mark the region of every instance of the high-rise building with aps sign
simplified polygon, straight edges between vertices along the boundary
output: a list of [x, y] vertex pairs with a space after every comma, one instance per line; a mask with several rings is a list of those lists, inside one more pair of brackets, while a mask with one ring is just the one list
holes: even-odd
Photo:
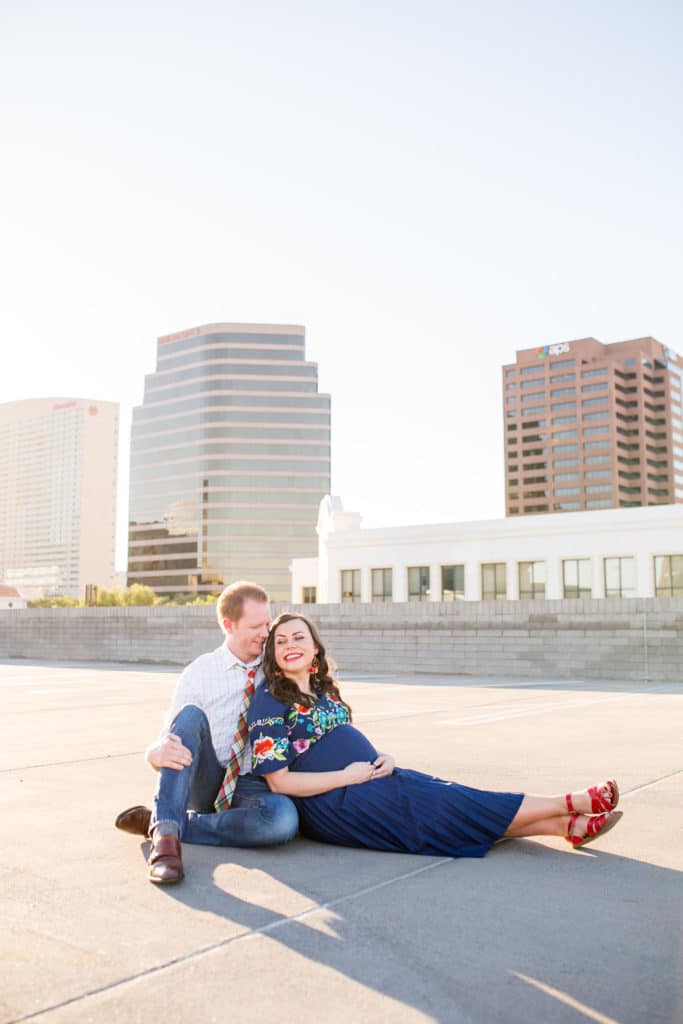
[[132, 412], [128, 583], [145, 583], [161, 595], [216, 594], [232, 580], [249, 579], [267, 588], [273, 600], [289, 601], [291, 559], [316, 555], [317, 549], [316, 521], [321, 498], [330, 491], [330, 396], [318, 392], [317, 364], [305, 360], [305, 328], [298, 326], [217, 323], [193, 328], [158, 338], [156, 371], [146, 377], [143, 404]]
[[601, 508], [669, 504], [683, 501], [683, 433], [681, 381], [683, 374], [683, 359], [652, 337], [607, 344], [589, 338], [518, 351], [515, 363], [503, 366], [503, 403], [507, 516]]
[[24, 597], [61, 596], [84, 597], [87, 584], [111, 587], [114, 581], [117, 464], [119, 407], [116, 403], [85, 399], [61, 398], [38, 398], [0, 404], [0, 582], [16, 588]]

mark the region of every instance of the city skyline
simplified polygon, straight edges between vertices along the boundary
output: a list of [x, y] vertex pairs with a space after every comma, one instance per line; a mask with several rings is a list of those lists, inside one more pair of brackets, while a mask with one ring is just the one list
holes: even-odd
[[500, 413], [499, 368], [521, 349], [593, 335], [607, 342], [650, 335], [683, 352], [677, 269], [683, 214], [679, 198], [683, 145], [675, 126], [683, 75], [679, 59], [683, 12], [631, 3], [555, 10], [535, 3], [470, 8], [434, 1], [421, 6], [352, 4], [328, 16], [311, 2], [285, 3], [267, 11], [207, 2], [201, 16], [162, 4], [101, 10], [76, 0], [65, 22], [61, 12], [42, 1], [1, 13], [4, 139], [12, 158], [3, 164], [3, 326], [11, 354], [0, 381], [0, 402], [58, 393], [120, 402], [122, 426], [117, 568], [125, 564], [128, 428], [160, 335], [210, 321], [305, 324], [309, 358], [321, 365], [320, 389], [333, 395], [332, 491], [363, 512], [368, 525], [495, 518], [504, 512], [503, 434]]

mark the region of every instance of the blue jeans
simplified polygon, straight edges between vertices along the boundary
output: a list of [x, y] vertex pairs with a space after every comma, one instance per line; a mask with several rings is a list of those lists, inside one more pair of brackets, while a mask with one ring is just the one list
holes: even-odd
[[187, 705], [180, 710], [169, 730], [179, 736], [192, 755], [192, 764], [182, 769], [160, 768], [154, 800], [151, 827], [158, 825], [177, 826], [181, 842], [220, 846], [252, 847], [282, 844], [292, 839], [298, 832], [298, 814], [292, 801], [286, 796], [271, 793], [264, 779], [248, 774], [239, 777], [230, 810], [214, 813], [213, 804], [225, 776], [225, 768], [217, 759], [206, 714], [197, 706]]

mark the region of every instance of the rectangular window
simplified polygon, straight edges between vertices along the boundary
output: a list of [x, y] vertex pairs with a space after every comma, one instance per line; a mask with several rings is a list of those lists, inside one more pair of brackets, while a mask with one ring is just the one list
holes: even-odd
[[507, 598], [506, 575], [506, 563], [488, 563], [481, 566], [482, 591], [482, 600], [503, 600]]
[[307, 604], [315, 604], [317, 600], [317, 590], [315, 586], [310, 586], [306, 587], [302, 587], [302, 603]]
[[558, 468], [565, 468], [579, 465], [579, 458], [564, 458], [560, 459], [554, 459], [554, 467], [557, 471]]
[[526, 366], [520, 369], [520, 374], [526, 376], [533, 373], [538, 374], [544, 370], [537, 365], [532, 365], [530, 366]]
[[553, 417], [551, 421], [552, 425], [559, 424], [557, 425], [577, 423], [577, 416], [564, 416], [562, 417]]
[[551, 399], [567, 396], [576, 396], [576, 387], [566, 387], [552, 390], [550, 391]]
[[[605, 418], [608, 414], [608, 409], [604, 409], [604, 410], [596, 412], [588, 413], [584, 414], [583, 417], [584, 422], [599, 419]], [[606, 424], [604, 429], [608, 429]]]
[[555, 488], [554, 493], [554, 497], [566, 497], [574, 495], [578, 495], [580, 492], [580, 487], [561, 487], [559, 488]]
[[371, 569], [372, 589], [372, 602], [387, 602], [392, 600], [392, 568]]
[[584, 378], [594, 377], [604, 375], [608, 372], [606, 367], [587, 370], [581, 371], [581, 377]]
[[605, 483], [603, 484], [598, 484], [586, 486], [585, 490], [587, 494], [595, 494], [602, 493], [612, 490], [612, 483]]
[[519, 562], [519, 595], [520, 599], [545, 599], [545, 584], [546, 580], [545, 567], [545, 562], [539, 561], [535, 562]]
[[592, 392], [606, 389], [608, 386], [608, 381], [602, 381], [600, 382], [594, 383], [586, 385], [582, 385], [581, 390], [583, 392]]
[[524, 390], [534, 388], [544, 387], [545, 380], [542, 376], [540, 379], [521, 381], [521, 388]]
[[464, 565], [445, 565], [441, 567], [442, 599], [444, 601], [464, 600], [465, 595], [464, 580]]
[[421, 567], [412, 567], [408, 568], [408, 600], [411, 602], [428, 600], [430, 592], [430, 572], [429, 567], [423, 566]]
[[599, 397], [583, 399], [582, 402], [582, 408], [599, 406], [607, 400], [607, 396], [597, 396]]
[[592, 594], [592, 567], [590, 559], [572, 559], [562, 561], [563, 573], [563, 598], [590, 598]]
[[575, 359], [568, 359], [551, 363], [550, 365], [552, 370], [564, 369], [575, 366]]
[[586, 471], [585, 474], [585, 479], [593, 479], [601, 477], [611, 476], [611, 467], [605, 467], [605, 468], [596, 470]]
[[[574, 452], [578, 451], [578, 444], [563, 444], [557, 445], [553, 448], [553, 453], [562, 452]], [[570, 433], [574, 434], [577, 432], [572, 430]], [[561, 436], [561, 431], [560, 434], [556, 434], [555, 437]]]
[[[579, 479], [579, 472], [565, 472], [563, 473], [556, 473], [555, 478], [555, 482], [567, 482], [577, 480]], [[566, 460], [571, 462], [573, 460]]]
[[[609, 431], [609, 427], [606, 423], [605, 425], [593, 427], [584, 428], [584, 435], [591, 435], [605, 433]], [[601, 444], [605, 444], [609, 443], [609, 436], [599, 443]]]
[[551, 404], [551, 411], [555, 412], [560, 411], [576, 410], [576, 401], [570, 401], [568, 402], [555, 402]]
[[552, 384], [559, 383], [565, 381], [575, 381], [576, 377], [575, 373], [564, 373], [566, 374], [552, 375], [550, 378], [550, 383]]
[[654, 557], [655, 585], [655, 597], [683, 597], [683, 555], [666, 555]]
[[356, 603], [360, 602], [360, 569], [354, 569], [352, 570], [341, 570], [341, 581], [342, 603]]
[[605, 597], [636, 597], [635, 580], [635, 559], [631, 557], [610, 557], [604, 559], [604, 569]]
[[612, 507], [614, 502], [610, 499], [592, 499], [586, 501], [586, 509]]

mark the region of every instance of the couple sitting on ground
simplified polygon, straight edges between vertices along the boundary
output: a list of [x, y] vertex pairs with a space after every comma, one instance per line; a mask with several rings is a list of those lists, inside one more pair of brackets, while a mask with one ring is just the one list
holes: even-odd
[[351, 709], [342, 698], [315, 627], [299, 613], [283, 613], [271, 624], [268, 594], [256, 584], [240, 582], [225, 588], [217, 603], [217, 616], [226, 641], [214, 651], [200, 656], [182, 672], [160, 737], [146, 751], [146, 760], [158, 773], [153, 810], [140, 805], [124, 810], [116, 820], [117, 828], [152, 839], [147, 878], [162, 885], [177, 882], [183, 877], [181, 842], [226, 846], [250, 847], [283, 844], [300, 832], [313, 839], [338, 845], [431, 855], [482, 857], [501, 838], [546, 835], [564, 836], [573, 847], [582, 847], [613, 827], [620, 818], [618, 785], [613, 780], [563, 796], [539, 796], [478, 790], [395, 766], [392, 756], [380, 753], [351, 723]]

